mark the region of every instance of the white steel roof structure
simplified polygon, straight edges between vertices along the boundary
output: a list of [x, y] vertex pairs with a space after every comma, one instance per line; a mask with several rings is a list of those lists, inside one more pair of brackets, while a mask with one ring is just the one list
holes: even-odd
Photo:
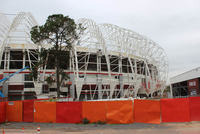
[[81, 19], [77, 21], [80, 23], [86, 28], [86, 32], [84, 33], [83, 38], [81, 41], [80, 46], [83, 47], [89, 48], [90, 52], [94, 49], [98, 50], [99, 49], [103, 50], [103, 51], [105, 55], [114, 54], [120, 56], [132, 57], [137, 58], [137, 57], [145, 59], [145, 61], [152, 64], [156, 66], [158, 70], [160, 82], [164, 83], [161, 85], [165, 85], [168, 77], [168, 61], [167, 56], [163, 48], [162, 48], [156, 43], [150, 39], [131, 30], [119, 27], [115, 25], [109, 24], [97, 24], [93, 21], [88, 19]]
[[[95, 53], [99, 50], [103, 53], [101, 54], [105, 56], [108, 67], [108, 73], [110, 77], [111, 75], [110, 63], [109, 55], [115, 55], [119, 57], [127, 57], [131, 65], [132, 70], [131, 70], [133, 77], [135, 77], [133, 86], [138, 90], [140, 85], [137, 85], [137, 78], [139, 75], [133, 70], [132, 63], [131, 59], [142, 59], [147, 69], [147, 73], [150, 74], [150, 71], [148, 65], [151, 64], [156, 67], [157, 75], [156, 82], [154, 81], [152, 88], [151, 93], [153, 93], [155, 88], [155, 83], [159, 83], [162, 86], [158, 89], [163, 92], [165, 87], [168, 76], [168, 60], [166, 54], [163, 49], [156, 43], [150, 39], [131, 30], [122, 28], [115, 25], [109, 24], [97, 24], [93, 21], [88, 19], [79, 19], [76, 24], [82, 24], [83, 27], [86, 28], [78, 43], [73, 45], [73, 51], [75, 59], [74, 58], [75, 63], [73, 72], [79, 72], [78, 65], [77, 52], [82, 52]], [[33, 26], [38, 25], [31, 13], [19, 12], [21, 13], [16, 14], [14, 20], [10, 21], [5, 14], [0, 14], [0, 59], [2, 59], [3, 53], [6, 49], [10, 47], [15, 49], [22, 48], [28, 51], [31, 49], [37, 49], [38, 46], [34, 44], [31, 40], [30, 35], [30, 31]], [[78, 94], [80, 95], [82, 84], [85, 82], [79, 78], [77, 73], [77, 79], [75, 83], [77, 87], [76, 88]], [[148, 75], [148, 82], [152, 79], [150, 75]], [[113, 81], [115, 85], [111, 86], [110, 88], [114, 89], [114, 87], [117, 84]], [[111, 96], [113, 92], [111, 89]], [[111, 81], [111, 76], [109, 80]]]
[[[31, 40], [30, 35], [30, 31], [33, 26], [37, 25], [37, 23], [33, 16], [32, 17], [31, 13], [19, 12], [21, 13], [16, 14], [13, 20], [11, 22], [9, 19], [6, 14], [0, 13], [0, 59], [2, 59], [3, 53], [6, 47], [10, 47], [10, 45], [17, 48], [19, 44], [26, 47], [26, 49], [34, 47], [36, 47]], [[1, 66], [1, 62], [0, 64]]]

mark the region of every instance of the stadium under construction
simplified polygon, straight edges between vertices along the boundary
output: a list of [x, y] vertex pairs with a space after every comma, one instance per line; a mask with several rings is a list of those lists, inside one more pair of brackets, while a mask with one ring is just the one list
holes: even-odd
[[[62, 83], [61, 91], [63, 96], [71, 98], [74, 100], [93, 100], [102, 99], [125, 98], [143, 96], [152, 97], [158, 95], [162, 95], [165, 88], [168, 75], [168, 62], [167, 57], [163, 49], [158, 44], [144, 36], [130, 30], [110, 24], [98, 24], [91, 20], [87, 19], [80, 19], [75, 22], [81, 24], [86, 29], [80, 39], [79, 44], [73, 44], [72, 49], [68, 52], [70, 57], [63, 62], [63, 66], [65, 66], [65, 72], [69, 75], [69, 79]], [[30, 37], [30, 31], [33, 26], [38, 25], [31, 13], [21, 12], [20, 13], [11, 15], [0, 13], [0, 63], [1, 79], [5, 78], [21, 69], [25, 68], [26, 66], [33, 67], [38, 61], [39, 57], [38, 52], [41, 47], [33, 43]], [[19, 72], [15, 75], [6, 80], [1, 82], [1, 92], [10, 100], [16, 100], [31, 99], [56, 96], [56, 84], [49, 85], [45, 80], [47, 76], [51, 76], [53, 80], [55, 77], [55, 67], [50, 59], [54, 57], [49, 56], [47, 60], [47, 64], [39, 69], [39, 79], [34, 80], [29, 76], [30, 70], [24, 70]], [[43, 44], [42, 47], [47, 48], [51, 47], [47, 44]]]

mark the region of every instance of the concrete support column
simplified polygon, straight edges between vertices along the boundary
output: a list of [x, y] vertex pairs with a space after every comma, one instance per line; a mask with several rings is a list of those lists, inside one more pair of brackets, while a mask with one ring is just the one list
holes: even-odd
[[[123, 97], [124, 96], [124, 92], [123, 89], [124, 91], [123, 86], [123, 75], [120, 75], [118, 76], [119, 78], [120, 92], [120, 97]], [[122, 74], [122, 57], [120, 54], [118, 62], [119, 68], [119, 73]]]
[[69, 70], [72, 71], [72, 51], [70, 49], [69, 54]]
[[124, 95], [123, 82], [123, 75], [119, 75], [119, 79], [120, 91], [120, 97], [123, 97]]
[[69, 74], [69, 79], [72, 83], [69, 89], [69, 93], [71, 98], [74, 100], [75, 98], [75, 74], [74, 73], [70, 73], [75, 71], [74, 60], [74, 55], [72, 50], [70, 50], [69, 58], [70, 58], [69, 68], [70, 72]]
[[70, 92], [69, 90], [70, 96], [71, 98], [75, 99], [75, 87], [74, 74], [72, 73], [68, 74], [70, 75], [69, 78], [70, 76], [70, 80], [72, 83], [70, 87]]
[[22, 92], [21, 91], [22, 97], [21, 99], [24, 100], [24, 96], [25, 98], [24, 93], [24, 88]]
[[137, 84], [138, 86], [137, 74], [138, 76], [137, 71], [137, 59], [134, 59], [134, 68], [135, 66], [134, 70], [135, 68], [134, 72], [135, 70], [134, 78], [135, 82], [134, 87], [134, 98], [138, 97], [137, 96], [138, 90], [139, 90]]
[[97, 79], [98, 93], [98, 99], [102, 99], [103, 96], [102, 91], [102, 75], [100, 74], [101, 72], [101, 61], [102, 53], [100, 49], [97, 53], [97, 70], [98, 74], [97, 75]]
[[135, 58], [134, 62], [135, 70], [135, 75], [137, 75], [137, 62]]
[[170, 82], [170, 98], [173, 98], [173, 94], [172, 85]]
[[4, 64], [4, 68], [5, 70], [9, 70], [10, 54], [10, 47], [5, 47], [5, 53]]
[[24, 48], [23, 51], [23, 69], [25, 66], [26, 56], [25, 52], [26, 52]]
[[103, 96], [102, 91], [102, 75], [100, 74], [98, 74], [97, 77], [98, 91], [98, 99], [102, 99]]

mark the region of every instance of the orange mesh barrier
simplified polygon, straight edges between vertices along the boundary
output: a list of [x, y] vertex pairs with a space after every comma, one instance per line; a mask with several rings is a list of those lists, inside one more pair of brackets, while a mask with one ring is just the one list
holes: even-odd
[[32, 100], [27, 100], [23, 101], [23, 121], [26, 122], [33, 122], [34, 114], [34, 101]]
[[82, 102], [57, 102], [56, 105], [56, 122], [59, 123], [80, 123], [82, 118]]
[[90, 101], [86, 102], [83, 102], [82, 105], [82, 112], [83, 118], [87, 118], [90, 122], [95, 122], [100, 121], [105, 122], [106, 120], [106, 107], [105, 102], [101, 101]]
[[22, 122], [22, 101], [8, 101], [10, 102], [6, 102], [6, 118], [8, 122]]
[[56, 122], [56, 102], [34, 102], [34, 122], [52, 123]]
[[162, 117], [162, 122], [188, 122], [190, 121], [189, 106], [189, 99], [187, 98], [179, 98], [175, 99], [161, 99], [161, 103]]
[[4, 102], [0, 102], [0, 123], [2, 123], [6, 121], [6, 103]]
[[160, 111], [160, 101], [150, 100], [134, 100], [134, 116], [135, 122], [142, 123], [147, 123], [160, 124], [161, 121], [160, 116], [161, 112]]
[[193, 121], [200, 121], [200, 97], [190, 97], [189, 100], [190, 104], [189, 102], [190, 108], [190, 120]]
[[132, 101], [109, 101], [107, 102], [106, 103], [106, 107], [107, 111], [106, 116], [107, 123], [112, 124], [124, 124], [133, 123], [133, 106]]

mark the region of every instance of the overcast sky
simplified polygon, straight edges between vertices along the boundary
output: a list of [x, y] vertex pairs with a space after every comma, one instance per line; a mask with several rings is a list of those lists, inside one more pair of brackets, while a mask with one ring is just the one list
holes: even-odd
[[7, 13], [16, 13], [22, 11], [27, 12], [31, 12], [40, 25], [44, 23], [48, 15], [57, 13], [61, 13], [65, 15], [68, 15], [76, 20], [80, 18], [88, 18], [93, 20], [98, 23], [109, 23], [117, 25], [121, 27], [127, 28], [146, 36], [158, 43], [162, 47], [164, 48], [168, 56], [169, 62], [169, 76], [171, 77], [189, 70], [200, 66], [200, 0], [31, 0], [1, 0], [0, 8], [0, 12]]

